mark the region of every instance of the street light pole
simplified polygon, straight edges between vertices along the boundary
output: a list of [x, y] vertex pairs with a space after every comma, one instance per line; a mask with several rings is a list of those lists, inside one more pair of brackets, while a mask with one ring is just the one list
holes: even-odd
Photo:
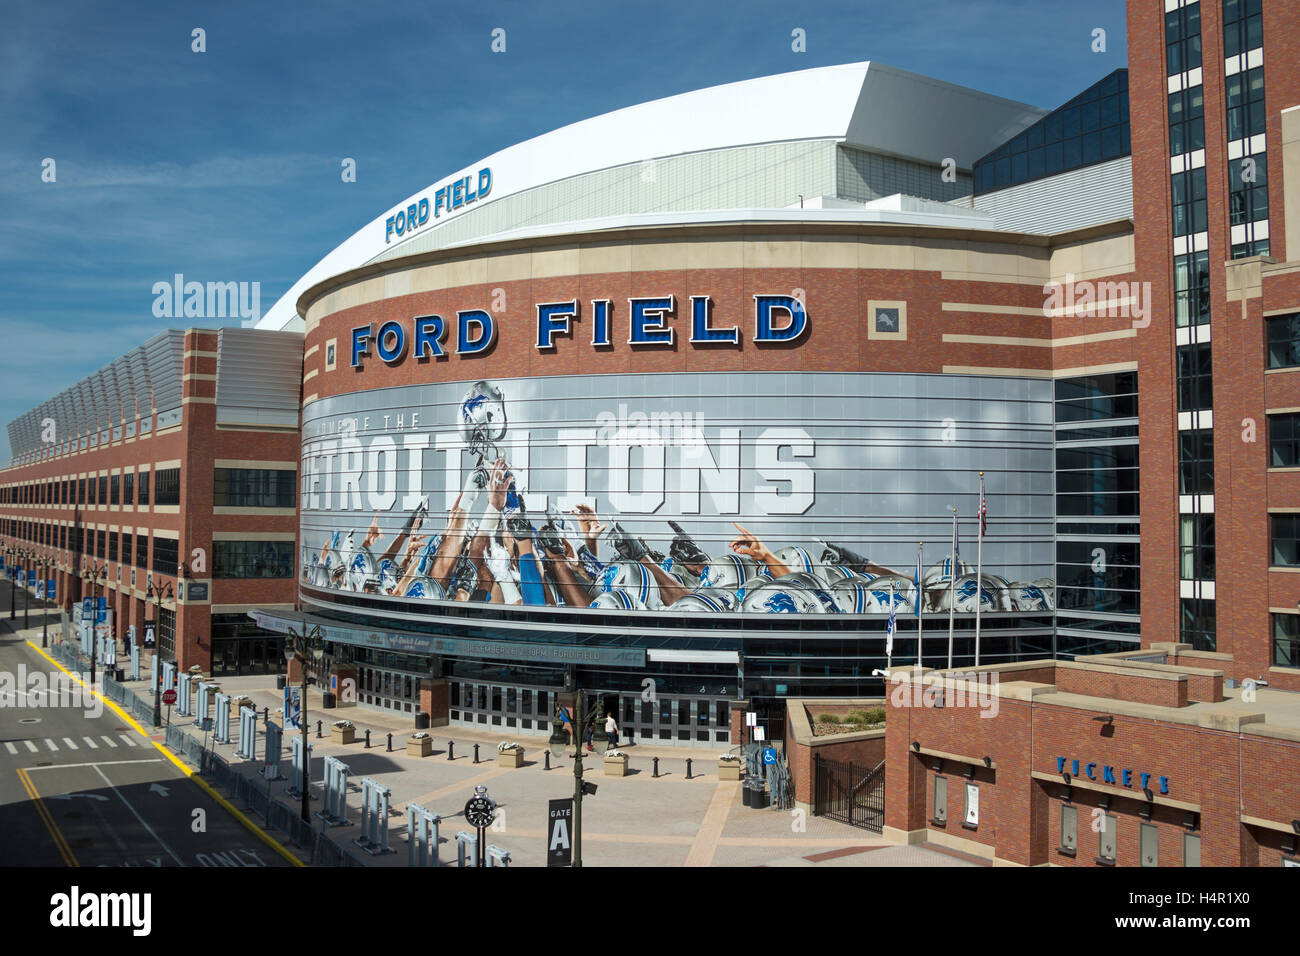
[[583, 783], [583, 766], [582, 761], [583, 731], [585, 727], [585, 691], [579, 690], [576, 697], [574, 731], [575, 757], [574, 765], [575, 781], [574, 832], [572, 866], [580, 868], [582, 864], [581, 850]]
[[[300, 706], [299, 717], [303, 762], [300, 784], [301, 800], [300, 816], [302, 821], [310, 825], [309, 797], [310, 761], [308, 747], [307, 689], [308, 685], [307, 663], [309, 658], [318, 662], [324, 655], [324, 643], [320, 624], [313, 624], [309, 631], [304, 618], [300, 631], [290, 628], [287, 633], [286, 659], [296, 655], [300, 664]], [[286, 723], [289, 715], [286, 708], [284, 716]]]

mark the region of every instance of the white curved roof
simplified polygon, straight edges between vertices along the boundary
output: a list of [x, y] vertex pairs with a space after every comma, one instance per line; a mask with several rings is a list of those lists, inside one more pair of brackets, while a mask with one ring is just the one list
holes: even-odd
[[[1040, 109], [868, 61], [799, 71], [722, 85], [647, 102], [584, 120], [503, 149], [436, 182], [384, 212], [328, 254], [286, 292], [257, 323], [259, 328], [287, 329], [300, 321], [295, 308], [300, 295], [317, 282], [360, 266], [408, 240], [503, 197], [588, 172], [682, 154], [766, 143], [829, 139], [888, 154], [936, 164], [951, 156], [962, 169], [1046, 113]], [[483, 167], [491, 168], [492, 186], [487, 198], [436, 218], [432, 215], [435, 190], [468, 176], [475, 178]], [[430, 214], [425, 225], [387, 242], [385, 220], [423, 198], [430, 199]]]

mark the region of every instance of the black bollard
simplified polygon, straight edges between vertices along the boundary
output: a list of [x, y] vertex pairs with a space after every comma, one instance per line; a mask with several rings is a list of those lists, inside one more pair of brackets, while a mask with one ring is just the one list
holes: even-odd
[[551, 769], [550, 764], [550, 754], [548, 750], [544, 754], [544, 769], [549, 771]]
[[448, 745], [448, 761], [454, 760], [454, 741], [449, 740]]
[[660, 776], [659, 771], [659, 759], [657, 756], [653, 758], [653, 778], [657, 778]]
[[264, 725], [269, 724], [269, 707], [264, 707], [263, 719]]
[[687, 757], [686, 762], [686, 779], [692, 779], [692, 759]]
[[475, 743], [474, 746], [474, 762], [475, 764], [479, 763], [479, 744]]
[[321, 720], [317, 720], [316, 735], [318, 739], [322, 737], [321, 728]]
[[365, 732], [365, 749], [370, 749], [370, 740], [371, 732], [368, 728]]
[[392, 735], [390, 732], [387, 736], [387, 752], [392, 752]]

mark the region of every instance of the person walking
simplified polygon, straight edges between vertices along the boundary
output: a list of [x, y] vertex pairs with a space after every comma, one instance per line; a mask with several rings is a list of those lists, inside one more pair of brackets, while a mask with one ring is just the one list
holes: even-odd
[[605, 732], [611, 749], [617, 747], [618, 739], [618, 728], [612, 712], [607, 712], [605, 720]]

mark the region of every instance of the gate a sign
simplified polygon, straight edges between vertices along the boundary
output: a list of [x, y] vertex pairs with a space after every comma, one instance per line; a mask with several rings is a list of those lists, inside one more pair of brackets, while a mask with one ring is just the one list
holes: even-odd
[[151, 623], [146, 623], [144, 629], [144, 647], [154, 647], [156, 643], [155, 634], [155, 626]]
[[547, 847], [547, 866], [568, 866], [572, 865], [573, 813], [573, 798], [550, 800], [548, 808]]

